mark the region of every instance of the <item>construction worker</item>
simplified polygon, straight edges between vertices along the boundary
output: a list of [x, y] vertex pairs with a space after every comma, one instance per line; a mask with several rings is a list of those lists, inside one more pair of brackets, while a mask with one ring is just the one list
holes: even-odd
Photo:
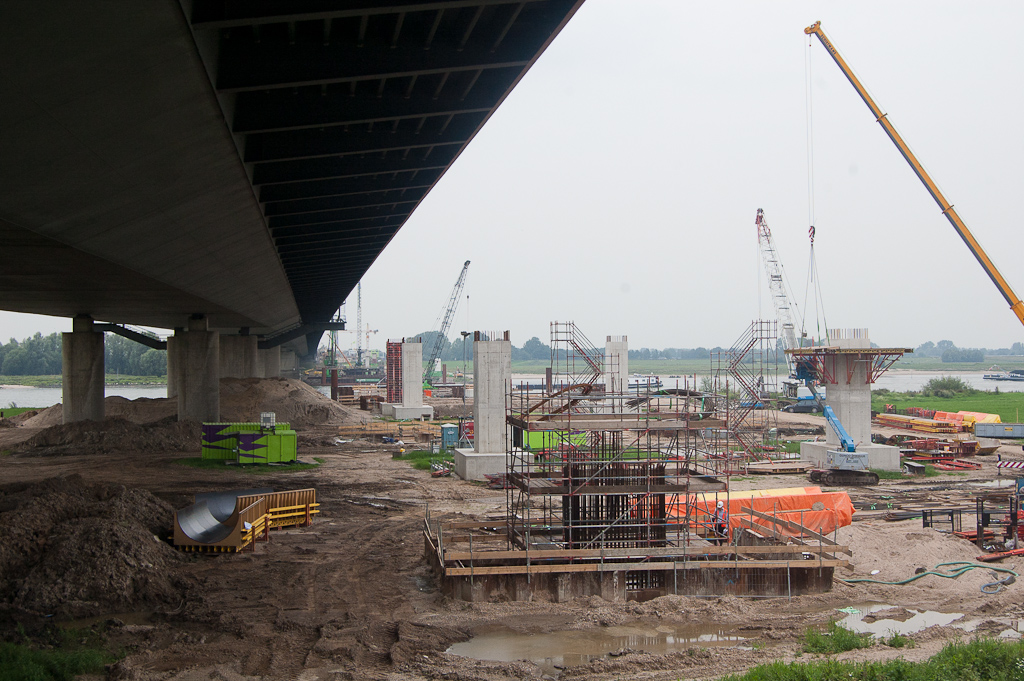
[[723, 501], [719, 500], [716, 507], [714, 528], [717, 536], [722, 539], [727, 539], [728, 531], [728, 514]]

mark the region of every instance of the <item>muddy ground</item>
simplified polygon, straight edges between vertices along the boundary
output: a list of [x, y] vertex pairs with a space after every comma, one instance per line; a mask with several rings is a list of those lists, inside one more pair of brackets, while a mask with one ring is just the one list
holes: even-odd
[[[784, 600], [704, 599], [668, 596], [644, 603], [611, 603], [592, 597], [561, 604], [543, 602], [468, 604], [443, 598], [423, 558], [422, 524], [428, 504], [432, 516], [475, 517], [504, 513], [505, 493], [453, 478], [433, 478], [392, 457], [392, 446], [359, 440], [332, 446], [335, 427], [353, 415], [336, 411], [327, 424], [304, 430], [300, 459], [323, 458], [320, 469], [259, 475], [236, 470], [200, 470], [173, 463], [197, 452], [109, 447], [102, 451], [72, 451], [65, 445], [34, 447], [24, 444], [44, 431], [24, 426], [0, 429], [0, 450], [13, 452], [0, 458], [0, 520], [29, 507], [43, 514], [45, 504], [29, 501], [41, 484], [57, 490], [86, 510], [53, 521], [65, 543], [80, 522], [114, 522], [126, 541], [154, 541], [152, 551], [135, 559], [151, 577], [139, 584], [120, 579], [119, 601], [94, 594], [61, 611], [60, 589], [39, 590], [62, 581], [60, 552], [46, 563], [54, 540], [41, 535], [27, 554], [39, 558], [35, 600], [6, 594], [6, 628], [17, 617], [30, 629], [54, 618], [104, 626], [112, 642], [129, 653], [109, 674], [122, 679], [387, 679], [391, 680], [454, 679], [462, 681], [541, 678], [556, 674], [565, 679], [710, 679], [763, 662], [796, 659], [805, 629], [844, 616], [837, 608], [875, 603], [899, 608], [884, 615], [907, 620], [907, 609], [963, 613], [977, 633], [1015, 637], [1024, 584], [1013, 584], [997, 595], [983, 595], [979, 588], [992, 577], [978, 569], [953, 581], [930, 576], [906, 586], [836, 584], [830, 593]], [[242, 555], [193, 555], [165, 551], [144, 528], [154, 525], [153, 512], [186, 506], [196, 492], [267, 486], [282, 489], [316, 486], [322, 512], [312, 527], [274, 532], [270, 542]], [[483, 661], [447, 654], [448, 647], [485, 632], [554, 634], [574, 630], [598, 632], [624, 626], [645, 629], [727, 632], [726, 645], [698, 642], [662, 656], [625, 649], [559, 670], [548, 664]], [[921, 520], [889, 522], [874, 518], [840, 530], [839, 541], [853, 547], [852, 567], [837, 571], [838, 577], [855, 578], [880, 570], [876, 578], [898, 581], [938, 562], [973, 559], [979, 551], [968, 542], [921, 527]], [[893, 649], [882, 645], [841, 655], [848, 659], [927, 658], [952, 639], [970, 636], [963, 628], [936, 625], [913, 634], [914, 648]], [[968, 474], [883, 485], [895, 493], [915, 489], [926, 495], [968, 489], [995, 477], [994, 457], [983, 457], [984, 469]], [[77, 553], [95, 555], [62, 560], [94, 564], [97, 573], [127, 552], [113, 540], [90, 547], [70, 545]], [[736, 488], [806, 485], [805, 475], [738, 479]], [[122, 512], [104, 515], [95, 503], [132, 501], [146, 511], [138, 524]], [[820, 425], [817, 417], [798, 415], [801, 423]], [[1002, 565], [1020, 570], [1024, 561], [1011, 559]], [[1020, 458], [1018, 450], [1006, 448], [1004, 458]]]

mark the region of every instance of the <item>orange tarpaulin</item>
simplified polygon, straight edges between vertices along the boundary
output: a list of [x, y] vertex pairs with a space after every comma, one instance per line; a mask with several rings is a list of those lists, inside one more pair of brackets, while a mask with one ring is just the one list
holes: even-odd
[[[725, 502], [728, 513], [730, 534], [735, 528], [742, 527], [767, 528], [786, 536], [798, 536], [802, 533], [743, 512], [743, 507], [787, 521], [799, 524], [815, 532], [827, 534], [838, 528], [851, 524], [854, 508], [849, 496], [844, 492], [821, 493], [819, 488], [811, 488], [818, 489], [818, 493], [794, 494], [775, 496], [756, 496], [757, 492], [740, 492], [729, 495], [721, 494], [691, 495], [689, 505], [694, 516], [689, 519], [692, 524], [707, 524], [712, 522], [718, 498]], [[666, 511], [669, 517], [680, 523], [688, 510], [682, 494], [669, 501]], [[814, 510], [815, 503], [820, 503], [823, 510]]]
[[963, 416], [963, 422], [969, 425], [976, 422], [981, 423], [1001, 423], [1001, 418], [998, 414], [994, 414], [961, 410], [957, 413]]

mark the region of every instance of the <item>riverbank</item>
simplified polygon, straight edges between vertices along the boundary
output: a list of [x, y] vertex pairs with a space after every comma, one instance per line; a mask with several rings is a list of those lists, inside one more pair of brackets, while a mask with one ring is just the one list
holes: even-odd
[[[15, 376], [0, 376], [0, 389], [17, 387], [18, 388], [34, 387], [45, 388], [62, 388], [62, 375], [57, 375]], [[105, 386], [165, 386], [167, 382], [167, 376], [132, 376], [108, 374], [105, 380]]]

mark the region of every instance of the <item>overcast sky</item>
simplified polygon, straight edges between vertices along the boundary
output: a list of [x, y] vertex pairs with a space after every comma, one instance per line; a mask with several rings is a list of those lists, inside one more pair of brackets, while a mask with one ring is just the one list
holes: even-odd
[[[765, 211], [798, 303], [804, 301], [809, 251], [805, 98], [806, 27], [817, 19], [1019, 294], [1024, 294], [1024, 232], [1017, 220], [1024, 142], [1021, 126], [1024, 43], [1013, 36], [1024, 21], [1024, 2], [727, 2], [588, 0], [408, 221], [363, 279], [363, 322], [378, 331], [369, 344], [432, 328], [467, 258], [473, 262], [451, 336], [464, 329], [509, 329], [516, 346], [535, 335], [547, 341], [550, 321], [574, 320], [593, 341], [625, 333], [632, 348], [730, 345], [754, 318], [773, 314], [759, 260], [754, 219], [758, 207]], [[911, 346], [949, 338], [960, 346], [1006, 347], [1024, 338], [1024, 329], [817, 39], [811, 48], [813, 109], [816, 252], [826, 320], [830, 327], [870, 327], [872, 340], [883, 346]], [[69, 320], [0, 313], [0, 338], [71, 329]], [[355, 329], [355, 293], [347, 307], [350, 328]], [[812, 304], [807, 327], [817, 326]], [[341, 343], [355, 346], [354, 332]]]

